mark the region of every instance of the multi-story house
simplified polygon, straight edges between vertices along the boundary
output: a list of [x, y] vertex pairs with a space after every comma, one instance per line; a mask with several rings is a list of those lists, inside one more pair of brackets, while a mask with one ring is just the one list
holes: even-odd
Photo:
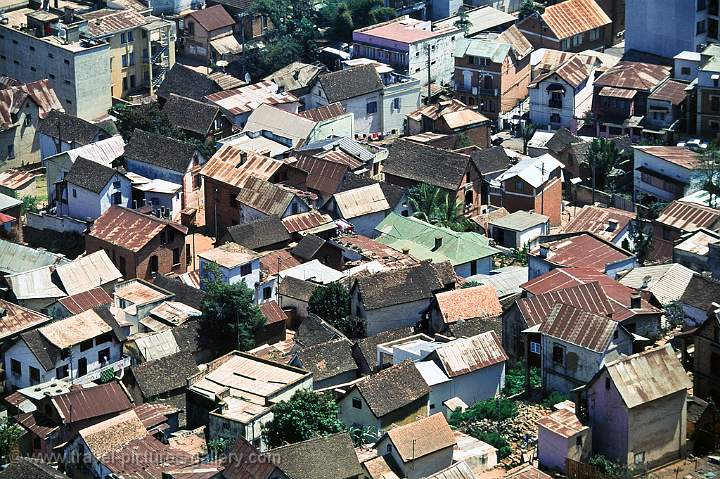
[[63, 108], [68, 114], [91, 120], [105, 116], [111, 104], [110, 44], [85, 38], [80, 32], [87, 29], [87, 20], [80, 19], [69, 9], [64, 15], [58, 11], [33, 10], [25, 8], [6, 13], [7, 22], [0, 23], [0, 72], [25, 83], [47, 79], [58, 97]]
[[110, 47], [110, 54], [111, 89], [113, 98], [124, 98], [135, 93], [148, 93], [152, 95], [163, 80], [166, 73], [175, 63], [175, 31], [173, 22], [150, 16], [145, 16], [132, 9], [121, 10], [101, 9], [84, 14], [83, 18], [87, 21], [87, 35], [95, 41], [108, 43]]
[[86, 251], [90, 253], [104, 249], [123, 276], [127, 278], [151, 279], [154, 275], [171, 273], [180, 274], [187, 270], [185, 239], [187, 228], [179, 224], [123, 207], [113, 205], [93, 223], [86, 236]]
[[42, 80], [26, 84], [11, 84], [6, 88], [0, 87], [0, 170], [36, 163], [40, 161], [40, 152], [39, 145], [36, 139], [36, 132], [40, 119], [45, 118], [52, 109], [62, 110], [62, 105], [47, 80]]
[[420, 80], [422, 87], [427, 87], [428, 81], [437, 85], [449, 84], [454, 70], [454, 51], [456, 38], [462, 35], [456, 27], [444, 27], [433, 30], [431, 22], [417, 20], [404, 16], [390, 21], [355, 30], [353, 34], [353, 58], [367, 58], [388, 64], [399, 72]]
[[527, 96], [527, 89], [530, 76], [530, 55], [534, 48], [514, 25], [498, 35], [492, 34], [480, 37], [458, 39], [454, 50], [455, 62], [454, 84], [458, 99], [470, 106], [477, 105], [479, 111], [490, 118], [495, 119], [502, 113], [512, 110], [519, 102]]
[[222, 55], [231, 55], [240, 53], [242, 48], [233, 35], [236, 22], [221, 5], [215, 5], [207, 8], [190, 12], [184, 19], [184, 53], [202, 58], [207, 62], [215, 61], [226, 57]]
[[[684, 51], [694, 52], [700, 51], [709, 43], [718, 41], [719, 0], [626, 0], [626, 10], [625, 51], [633, 50], [657, 55], [662, 57], [671, 58]], [[672, 28], [658, 28], [659, 25], [672, 25]]]
[[[534, 125], [556, 129], [564, 127], [574, 134], [584, 124], [586, 113], [590, 111], [592, 105], [594, 72], [601, 63], [596, 57], [582, 54], [551, 55], [557, 57], [558, 63], [547, 70], [548, 63], [542, 61], [533, 73], [533, 78], [528, 87], [530, 100], [530, 120]], [[545, 56], [549, 57], [552, 52], [548, 52]]]
[[628, 135], [634, 140], [638, 140], [642, 137], [643, 127], [643, 122], [648, 106], [648, 98], [670, 75], [671, 67], [664, 65], [622, 60], [595, 79], [594, 84], [592, 112], [596, 130], [596, 136], [605, 137], [623, 136]]
[[567, 0], [545, 8], [544, 13], [530, 15], [519, 21], [517, 27], [527, 38], [535, 49], [548, 48], [564, 51], [579, 52], [590, 49], [597, 49], [612, 44], [612, 21], [595, 0]]
[[[720, 400], [720, 322], [717, 311], [711, 311], [707, 318], [695, 331], [692, 336], [695, 350], [693, 357], [694, 366], [693, 371], [694, 394], [698, 397], [706, 400], [711, 398], [715, 401]], [[686, 355], [685, 349], [682, 356]]]
[[636, 201], [640, 201], [643, 196], [650, 195], [662, 201], [670, 201], [683, 197], [693, 185], [699, 181], [699, 175], [698, 169], [701, 163], [701, 158], [699, 154], [685, 147], [671, 146], [634, 146], [634, 196]]
[[688, 118], [691, 113], [688, 108], [687, 93], [688, 83], [668, 78], [655, 89], [648, 97], [646, 114], [643, 123], [645, 136], [654, 138], [663, 144], [673, 144], [677, 131], [687, 131]]
[[494, 181], [499, 187], [500, 198], [491, 201], [499, 202], [498, 206], [502, 206], [510, 213], [521, 210], [537, 212], [550, 218], [550, 224], [553, 226], [561, 224], [562, 199], [563, 165], [551, 155], [546, 154], [539, 157], [522, 160], [497, 177]]
[[273, 24], [267, 16], [262, 15], [255, 13], [252, 9], [254, 2], [237, 2], [233, 0], [208, 0], [204, 3], [208, 8], [217, 5], [221, 5], [233, 18], [238, 19], [234, 29], [235, 35], [243, 46], [247, 42], [259, 41], [267, 32], [273, 28]]
[[696, 105], [696, 134], [711, 140], [716, 140], [720, 131], [720, 45], [711, 45], [702, 51], [694, 94]]
[[397, 134], [404, 131], [406, 113], [413, 111], [420, 106], [420, 81], [414, 78], [396, 73], [386, 65], [370, 61], [363, 64], [320, 76], [308, 95], [306, 107], [316, 108], [335, 103], [340, 103], [346, 112], [353, 113], [354, 119], [354, 133], [359, 134], [386, 133]]

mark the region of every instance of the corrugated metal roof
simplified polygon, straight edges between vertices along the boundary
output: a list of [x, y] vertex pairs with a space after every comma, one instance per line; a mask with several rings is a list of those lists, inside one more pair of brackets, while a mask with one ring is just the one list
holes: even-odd
[[29, 183], [35, 180], [36, 176], [42, 176], [31, 171], [23, 170], [10, 169], [0, 173], [0, 186], [10, 189], [15, 190], [23, 188]]
[[542, 15], [542, 18], [558, 39], [564, 39], [594, 29], [613, 23], [607, 15], [599, 5], [593, 0], [567, 0], [547, 7]]
[[95, 417], [126, 411], [131, 408], [132, 404], [125, 389], [116, 380], [107, 383], [90, 387], [81, 387], [74, 389], [67, 393], [55, 396], [51, 399], [64, 423], [76, 422]]
[[200, 317], [202, 312], [190, 306], [178, 301], [166, 301], [152, 309], [149, 313], [151, 316], [162, 320], [173, 325], [179, 325], [184, 323], [194, 317]]
[[606, 369], [619, 393], [628, 408], [632, 408], [689, 388], [693, 386], [670, 344], [663, 347], [626, 357], [605, 365]]
[[45, 118], [50, 110], [64, 111], [62, 105], [57, 97], [48, 80], [46, 79], [34, 82], [0, 89], [0, 130], [10, 127], [14, 124], [13, 118], [18, 112], [28, 98], [35, 102], [39, 109], [39, 114], [40, 118]]
[[606, 86], [645, 91], [651, 91], [670, 75], [671, 67], [663, 65], [628, 61], [620, 61], [609, 69], [594, 81], [595, 86]]
[[519, 210], [515, 212], [490, 221], [489, 224], [499, 228], [522, 232], [539, 225], [548, 225], [548, 231], [550, 218], [541, 214], [528, 212], [523, 210]]
[[5, 339], [36, 327], [52, 320], [52, 318], [10, 302], [0, 299], [0, 307], [3, 312], [0, 316], [0, 339]]
[[256, 177], [249, 177], [245, 183], [245, 185], [237, 196], [235, 200], [242, 204], [250, 207], [266, 215], [273, 215], [282, 216], [285, 212], [295, 197], [293, 193], [277, 185]]
[[667, 101], [676, 106], [681, 104], [685, 99], [687, 95], [686, 88], [688, 87], [688, 83], [671, 79], [669, 79], [661, 85], [654, 91], [650, 94], [649, 99], [656, 100]]
[[191, 11], [187, 16], [192, 18], [208, 32], [234, 25], [235, 21], [232, 16], [228, 13], [222, 5], [215, 5], [203, 9]]
[[47, 266], [24, 272], [6, 276], [6, 280], [10, 285], [14, 296], [19, 300], [25, 300], [45, 298], [60, 298], [66, 296], [65, 292], [52, 280], [52, 274], [54, 270], [54, 266]]
[[519, 299], [516, 303], [528, 325], [533, 326], [542, 323], [555, 305], [561, 303], [572, 305], [585, 311], [589, 311], [609, 316], [613, 313], [613, 306], [610, 302], [598, 283], [593, 282], [542, 294], [528, 298]]
[[144, 246], [156, 237], [166, 227], [172, 228], [184, 236], [187, 232], [187, 227], [182, 225], [133, 210], [115, 205], [113, 205], [95, 221], [87, 234], [108, 243], [120, 246], [130, 251], [136, 252], [141, 250]]
[[720, 242], [720, 233], [701, 228], [683, 237], [682, 241], [678, 244], [674, 245], [673, 249], [690, 253], [701, 256], [706, 256], [709, 252], [709, 245]]
[[632, 270], [620, 279], [620, 283], [626, 286], [640, 290], [648, 290], [657, 298], [660, 303], [664, 305], [680, 299], [687, 288], [693, 276], [694, 272], [681, 264], [671, 264], [637, 267]]
[[179, 352], [181, 351], [171, 328], [163, 331], [137, 337], [134, 340], [137, 348], [143, 356], [145, 361], [150, 361], [162, 358]]
[[108, 324], [93, 310], [88, 310], [81, 313], [39, 328], [39, 331], [46, 340], [60, 349], [64, 349], [112, 331], [112, 327]]
[[32, 248], [5, 240], [0, 239], [0, 271], [9, 274], [15, 274], [35, 269], [46, 266], [64, 263], [69, 261], [62, 255], [55, 254], [45, 250]]
[[456, 463], [432, 475], [427, 477], [427, 479], [475, 479], [476, 476], [466, 462], [456, 462]]
[[507, 472], [506, 479], [552, 479], [552, 476], [544, 473], [533, 466], [529, 464], [517, 468]]
[[[568, 267], [581, 265], [587, 268], [591, 268], [601, 272], [605, 271], [607, 265], [631, 258], [634, 255], [587, 233], [583, 233], [572, 237], [549, 242], [544, 245], [549, 248], [547, 259], [550, 263]], [[535, 256], [539, 255], [539, 247], [532, 250], [531, 254]]]
[[88, 33], [91, 37], [100, 38], [113, 35], [120, 32], [134, 29], [158, 19], [157, 17], [147, 17], [132, 9], [119, 10], [109, 9], [102, 9], [86, 13], [81, 15], [87, 22], [87, 29]]
[[565, 438], [570, 438], [590, 428], [581, 423], [574, 411], [563, 408], [541, 418], [537, 422], [538, 425]]
[[598, 94], [599, 96], [626, 99], [630, 99], [634, 98], [637, 92], [636, 90], [606, 86], [601, 89]]
[[262, 179], [267, 180], [286, 163], [255, 153], [249, 153], [234, 145], [223, 145], [210, 159], [203, 167], [199, 174], [233, 186], [244, 187], [248, 179], [252, 176]]
[[677, 200], [669, 204], [660, 214], [656, 221], [662, 224], [676, 228], [682, 231], [694, 231], [700, 228], [707, 228], [713, 230], [717, 229], [720, 224], [720, 210], [695, 203], [684, 202]]
[[67, 155], [73, 163], [79, 157], [98, 163], [105, 166], [110, 167], [113, 161], [120, 157], [124, 154], [125, 144], [122, 136], [116, 136], [102, 140], [48, 157], [45, 161], [50, 161], [63, 155]]
[[103, 249], [98, 251], [78, 258], [68, 263], [57, 266], [56, 271], [64, 288], [68, 295], [75, 295], [112, 282], [122, 277], [122, 275], [112, 262]]
[[370, 214], [389, 210], [390, 206], [379, 184], [375, 183], [367, 186], [346, 191], [332, 195], [335, 201], [341, 217], [345, 219], [351, 219]]
[[495, 331], [489, 331], [478, 335], [467, 338], [460, 338], [445, 344], [434, 350], [448, 377], [452, 378], [459, 376], [506, 361], [508, 358]]
[[292, 140], [292, 146], [296, 147], [305, 142], [316, 127], [316, 122], [299, 116], [297, 114], [285, 111], [268, 104], [260, 104], [250, 115], [243, 130], [247, 132], [252, 132], [269, 131], [278, 136]]
[[112, 298], [106, 291], [98, 287], [60, 299], [59, 301], [70, 313], [72, 315], [78, 314], [101, 305], [109, 305], [113, 303]]
[[541, 324], [539, 329], [540, 333], [595, 352], [601, 353], [605, 351], [612, 340], [613, 334], [618, 327], [618, 323], [606, 316], [582, 310], [570, 305], [560, 303], [555, 305]]
[[501, 298], [513, 294], [517, 294], [522, 292], [521, 285], [528, 281], [528, 267], [509, 267], [494, 270], [492, 275], [477, 275], [466, 278], [469, 281], [475, 281], [481, 284], [487, 285], [491, 285], [496, 289], [498, 297]]
[[551, 174], [559, 168], [564, 168], [564, 165], [550, 154], [545, 154], [539, 157], [523, 159], [500, 175], [495, 181], [502, 182], [515, 177], [519, 177], [535, 188], [540, 187], [543, 183], [549, 179]]
[[297, 113], [301, 117], [316, 122], [318, 122], [330, 120], [346, 114], [345, 109], [341, 103], [338, 102], [304, 111]]
[[239, 244], [230, 242], [209, 250], [198, 253], [198, 257], [217, 264], [222, 267], [229, 268], [234, 268], [250, 262], [259, 257], [257, 253]]
[[306, 181], [306, 186], [310, 189], [314, 190], [322, 194], [329, 195], [336, 192], [345, 174], [348, 170], [347, 165], [323, 159], [302, 155], [295, 164], [295, 166], [308, 173]]
[[215, 93], [206, 96], [207, 100], [233, 115], [237, 115], [247, 113], [253, 111], [262, 104], [275, 105], [298, 102], [298, 98], [288, 92], [279, 92], [279, 86], [271, 81], [264, 80], [257, 83], [232, 90], [228, 90]]
[[323, 214], [316, 210], [314, 210], [307, 212], [289, 216], [282, 218], [283, 225], [290, 234], [311, 229], [325, 224], [332, 223], [332, 218], [327, 214]]
[[581, 210], [571, 221], [562, 228], [562, 232], [589, 232], [601, 237], [606, 240], [612, 242], [619, 234], [623, 232], [630, 222], [635, 217], [635, 213], [614, 208], [602, 207], [591, 205], [586, 205]]

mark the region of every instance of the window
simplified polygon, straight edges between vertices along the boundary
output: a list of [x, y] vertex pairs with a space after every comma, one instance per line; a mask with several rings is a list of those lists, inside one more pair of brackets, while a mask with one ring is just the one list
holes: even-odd
[[188, 25], [188, 30], [190, 35], [194, 35], [195, 31], [194, 26], [194, 22], [189, 22]]
[[134, 52], [130, 52], [128, 55], [129, 57], [129, 65], [134, 65], [135, 63], [134, 56]]
[[94, 344], [93, 339], [87, 339], [89, 340], [82, 341], [80, 344], [80, 351], [83, 352], [88, 350], [92, 348]]
[[293, 202], [291, 206], [291, 214], [294, 215], [298, 214], [298, 204], [295, 202]]
[[14, 148], [14, 144], [8, 144], [7, 149], [7, 155], [8, 159], [14, 159], [15, 157]]
[[53, 74], [49, 74], [49, 78], [51, 79], [55, 79], [55, 75]]
[[126, 272], [126, 262], [125, 258], [121, 256], [120, 258], [119, 256], [119, 263], [118, 268], [122, 275], [125, 276]]
[[77, 198], [77, 190], [73, 188], [72, 193], [73, 198]]
[[263, 300], [268, 300], [271, 298], [272, 294], [272, 288], [270, 287], [264, 287], [263, 290]]
[[600, 28], [595, 28], [589, 32], [589, 41], [593, 41], [597, 40], [600, 36]]
[[48, 53], [48, 58], [53, 59], [54, 57], [55, 56], [51, 53]]
[[136, 88], [136, 77], [135, 75], [131, 75], [130, 78], [130, 87], [132, 88]]
[[358, 398], [353, 398], [352, 400], [352, 404], [354, 408], [358, 409], [362, 409], [362, 401]]
[[31, 366], [29, 366], [29, 370], [30, 382], [32, 384], [38, 384], [40, 381], [40, 373], [39, 369]]
[[110, 348], [106, 348], [98, 352], [98, 362], [103, 363], [107, 363], [110, 359]]
[[706, 9], [706, 0], [697, 0], [697, 11], [702, 11]]
[[96, 346], [100, 345], [104, 343], [112, 342], [113, 341], [113, 337], [112, 333], [108, 332], [100, 335], [95, 338], [95, 344]]
[[620, 332], [616, 329], [613, 333], [613, 339], [618, 339], [619, 333]]
[[611, 388], [611, 379], [608, 377], [606, 377], [605, 380], [605, 389], [608, 390]]
[[[128, 65], [128, 59], [127, 55], [123, 54], [121, 57], [121, 61], [122, 67], [127, 67]], [[123, 79], [124, 84], [125, 83], [125, 79]], [[124, 86], [123, 88], [125, 89], [126, 87]]]
[[121, 44], [123, 44], [127, 43], [127, 37], [126, 33], [121, 33]]
[[161, 245], [163, 245], [167, 244], [167, 230], [163, 230], [160, 235], [160, 239]]
[[706, 27], [705, 20], [700, 20], [702, 21], [698, 21], [696, 25], [696, 32], [698, 35], [703, 34], [706, 32]]
[[87, 360], [84, 356], [78, 360], [78, 376], [83, 376], [87, 374]]
[[22, 372], [22, 368], [20, 362], [14, 359], [11, 359], [11, 371], [14, 376], [21, 376]]
[[582, 436], [578, 436], [577, 438], [576, 436], [576, 446], [578, 447], [582, 447]]
[[149, 269], [150, 273], [157, 273], [158, 271], [158, 259], [157, 255], [153, 255], [150, 259], [149, 264]]
[[367, 114], [373, 114], [377, 112], [377, 102], [375, 101], [371, 102], [368, 102], [366, 106], [366, 110]]
[[524, 183], [521, 181], [516, 181], [515, 187], [517, 192], [522, 192], [524, 189]]
[[119, 181], [113, 181], [113, 183], [112, 185], [114, 189], [120, 189], [121, 187], [121, 181], [117, 180]]
[[173, 266], [176, 266], [180, 264], [180, 248], [175, 248], [172, 250], [173, 260]]
[[25, 116], [25, 120], [24, 122], [25, 126], [30, 126], [32, 123], [32, 115], [28, 114]]
[[489, 63], [488, 59], [484, 57], [475, 56], [471, 56], [471, 64], [481, 66], [487, 66]]
[[56, 379], [62, 379], [68, 376], [69, 374], [69, 365], [65, 365], [60, 367], [56, 368]]
[[129, 31], [127, 35], [128, 35], [128, 42], [133, 42], [134, 40], [134, 35], [133, 31]]
[[711, 110], [715, 112], [716, 112], [720, 111], [720, 96], [712, 96], [710, 97], [711, 103]]
[[550, 117], [550, 122], [558, 124], [561, 123], [561, 118], [559, 114], [557, 113], [552, 113]]
[[691, 70], [690, 67], [681, 67], [681, 74], [684, 75], [689, 75], [691, 74]]
[[582, 34], [577, 34], [579, 35], [575, 35], [572, 39], [572, 42], [573, 46], [579, 46], [582, 42]]
[[532, 341], [530, 343], [530, 352], [534, 354], [540, 354], [541, 352], [541, 347], [540, 343]]
[[246, 276], [251, 274], [252, 270], [252, 268], [251, 264], [252, 263], [242, 264], [240, 270], [241, 276]]
[[720, 376], [720, 353], [718, 353], [712, 352], [710, 358], [710, 369], [713, 376]]
[[565, 348], [562, 346], [556, 344], [554, 345], [553, 346], [553, 362], [560, 365], [564, 365], [565, 353]]
[[170, 243], [174, 242], [175, 238], [175, 233], [174, 229], [168, 229], [167, 232], [168, 238], [168, 242]]
[[122, 204], [122, 193], [118, 191], [112, 194], [112, 204], [118, 205]]
[[470, 265], [471, 267], [471, 275], [476, 275], [477, 273], [477, 261], [473, 260]]
[[64, 64], [69, 65], [70, 63], [71, 62], [67, 59], [64, 59]]
[[393, 99], [392, 105], [392, 109], [397, 111], [399, 112], [401, 108], [401, 100], [398, 96], [398, 98]]

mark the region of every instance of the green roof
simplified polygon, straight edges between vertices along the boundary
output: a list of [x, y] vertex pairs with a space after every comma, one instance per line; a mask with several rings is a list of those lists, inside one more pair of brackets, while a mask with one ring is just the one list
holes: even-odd
[[549, 222], [549, 217], [541, 214], [520, 210], [496, 220], [489, 221], [489, 224], [504, 229], [522, 232], [539, 225], [545, 224]]
[[[447, 228], [435, 226], [415, 218], [404, 217], [395, 213], [390, 213], [375, 229], [382, 234], [376, 240], [398, 251], [409, 250], [410, 255], [420, 260], [430, 259], [434, 263], [450, 261], [453, 266], [459, 265], [496, 254], [501, 252], [490, 246], [488, 238], [480, 234], [472, 232], [456, 232]], [[436, 238], [442, 238], [442, 242], [439, 248], [435, 248]]]
[[488, 58], [495, 63], [502, 63], [511, 49], [511, 45], [499, 42], [495, 39], [461, 38], [456, 41], [456, 46], [454, 52], [455, 57], [461, 58], [467, 55], [478, 57]]

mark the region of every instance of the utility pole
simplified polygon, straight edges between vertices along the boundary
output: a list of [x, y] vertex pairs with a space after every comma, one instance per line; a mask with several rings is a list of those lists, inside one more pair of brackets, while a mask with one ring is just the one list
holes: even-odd
[[595, 202], [596, 180], [596, 156], [595, 152], [593, 152], [592, 148], [592, 144], [590, 149], [592, 161], [591, 167], [592, 177], [591, 181], [592, 185], [592, 203], [594, 206]]
[[544, 160], [541, 166], [541, 182], [543, 183], [543, 187], [541, 191], [541, 214], [545, 215], [544, 214], [544, 192], [545, 188], [544, 181], [544, 171], [545, 169]]

